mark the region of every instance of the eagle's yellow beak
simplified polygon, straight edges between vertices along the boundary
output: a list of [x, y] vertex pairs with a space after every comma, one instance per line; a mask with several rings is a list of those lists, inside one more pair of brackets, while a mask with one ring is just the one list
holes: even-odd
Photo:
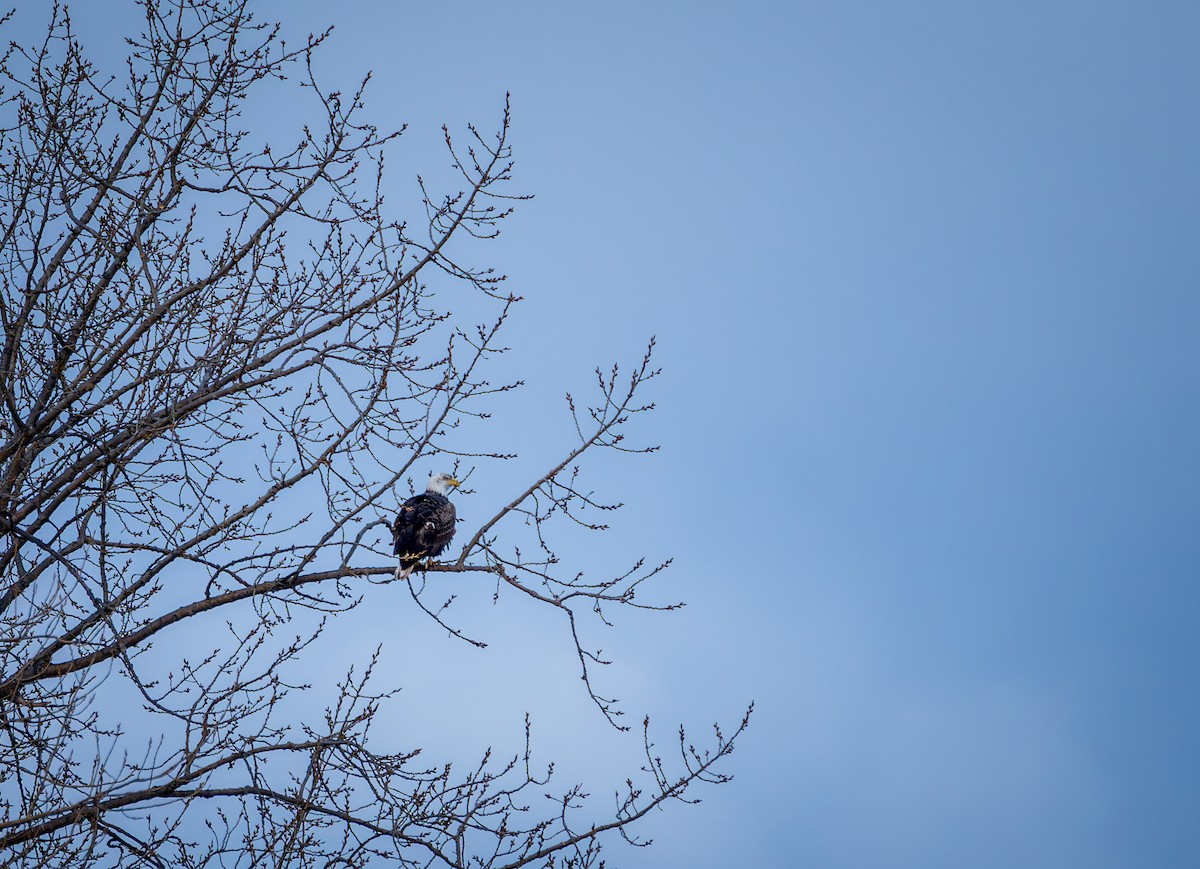
[[447, 484], [453, 487], [458, 487], [462, 484], [457, 478], [451, 478]]

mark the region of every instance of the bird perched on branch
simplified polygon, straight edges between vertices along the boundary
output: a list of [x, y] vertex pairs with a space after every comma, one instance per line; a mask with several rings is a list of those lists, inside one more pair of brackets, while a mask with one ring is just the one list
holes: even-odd
[[461, 483], [451, 473], [431, 474], [426, 492], [404, 501], [393, 526], [394, 550], [400, 561], [395, 574], [398, 579], [406, 578], [425, 559], [427, 565], [446, 548], [455, 533], [456, 509], [447, 496], [450, 489], [458, 487]]

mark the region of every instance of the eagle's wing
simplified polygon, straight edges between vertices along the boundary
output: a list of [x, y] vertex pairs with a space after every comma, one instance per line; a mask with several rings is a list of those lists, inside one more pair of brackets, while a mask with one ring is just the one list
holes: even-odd
[[454, 536], [456, 524], [456, 511], [454, 505], [448, 499], [444, 499], [443, 503], [437, 505], [426, 519], [421, 535], [423, 543], [428, 550], [430, 556], [436, 556], [441, 554]]

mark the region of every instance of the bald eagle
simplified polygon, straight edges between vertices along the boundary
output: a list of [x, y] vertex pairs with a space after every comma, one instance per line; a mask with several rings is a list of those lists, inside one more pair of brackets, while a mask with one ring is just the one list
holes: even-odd
[[460, 486], [460, 481], [448, 473], [431, 474], [426, 492], [411, 498], [401, 506], [392, 530], [394, 535], [394, 551], [400, 562], [395, 575], [402, 579], [408, 576], [423, 559], [431, 559], [442, 553], [455, 533], [456, 509], [447, 496], [449, 489]]

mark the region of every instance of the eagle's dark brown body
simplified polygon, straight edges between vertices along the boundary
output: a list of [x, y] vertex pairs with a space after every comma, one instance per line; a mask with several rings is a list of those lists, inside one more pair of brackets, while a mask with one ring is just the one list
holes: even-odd
[[406, 576], [423, 561], [441, 555], [451, 540], [455, 531], [456, 509], [447, 496], [429, 491], [404, 501], [400, 509], [393, 527], [395, 553], [400, 559], [400, 575]]

